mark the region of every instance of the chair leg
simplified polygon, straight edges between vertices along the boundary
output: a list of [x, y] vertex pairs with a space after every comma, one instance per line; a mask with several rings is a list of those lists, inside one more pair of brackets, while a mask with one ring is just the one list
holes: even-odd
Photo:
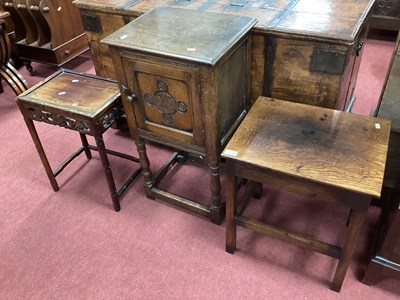
[[59, 187], [47, 158], [36, 130], [36, 129], [32, 120], [26, 117], [24, 117], [25, 122], [29, 130], [32, 139], [34, 143], [37, 150], [50, 182], [52, 187], [54, 191], [58, 191]]
[[82, 133], [79, 133], [80, 135], [81, 140], [82, 144], [82, 145], [84, 148], [85, 153], [87, 158], [90, 159], [92, 158], [91, 152], [90, 150], [88, 141], [86, 135]]
[[104, 141], [102, 135], [98, 135], [100, 136], [95, 136], [95, 139], [98, 150], [102, 163], [104, 171], [107, 181], [112, 200], [115, 211], [120, 211], [120, 206], [119, 199], [114, 180], [110, 166], [104, 143]]

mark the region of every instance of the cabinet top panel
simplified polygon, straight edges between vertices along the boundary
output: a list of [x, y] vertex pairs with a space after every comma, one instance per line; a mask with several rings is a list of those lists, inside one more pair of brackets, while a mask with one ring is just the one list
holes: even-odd
[[102, 40], [103, 43], [121, 48], [148, 53], [181, 59], [213, 65], [237, 43], [242, 37], [248, 33], [256, 22], [254, 18], [214, 13], [200, 12], [178, 8], [164, 7], [158, 7], [141, 16]]
[[135, 4], [142, 0], [73, 0], [73, 4], [79, 8], [105, 12], [110, 13], [120, 13], [126, 15], [132, 14], [132, 10], [129, 9]]
[[359, 33], [362, 26], [371, 10], [375, 0], [255, 0], [222, 0], [216, 1], [200, 0], [88, 0], [75, 0], [74, 4], [80, 8], [105, 11], [111, 13], [117, 12], [125, 15], [138, 16], [158, 6], [179, 7], [200, 12], [217, 12], [230, 15], [253, 17], [259, 21], [254, 27], [256, 31], [281, 35], [288, 35], [306, 39], [331, 40], [345, 44], [352, 44]]

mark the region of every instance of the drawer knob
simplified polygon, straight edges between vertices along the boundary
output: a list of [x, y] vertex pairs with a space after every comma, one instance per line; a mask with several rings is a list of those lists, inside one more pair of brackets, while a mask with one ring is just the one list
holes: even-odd
[[48, 13], [50, 11], [49, 7], [43, 7], [42, 10], [44, 13]]
[[70, 50], [67, 49], [64, 51], [65, 55], [69, 55], [70, 54]]
[[39, 6], [36, 6], [32, 5], [31, 7], [30, 5], [30, 10], [35, 11], [39, 11], [40, 10]]
[[17, 7], [19, 9], [26, 9], [26, 5], [24, 4], [18, 4]]

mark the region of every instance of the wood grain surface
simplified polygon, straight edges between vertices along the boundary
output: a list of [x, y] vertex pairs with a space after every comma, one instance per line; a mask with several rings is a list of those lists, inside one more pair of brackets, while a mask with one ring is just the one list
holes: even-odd
[[343, 189], [373, 196], [380, 196], [385, 166], [390, 127], [390, 121], [371, 117], [363, 116], [264, 97], [260, 97], [250, 111], [226, 147], [222, 155], [224, 157], [247, 163], [288, 175], [326, 184]]
[[118, 86], [115, 82], [111, 82], [107, 80], [90, 78], [86, 75], [73, 74], [58, 72], [56, 77], [48, 78], [47, 82], [38, 84], [28, 91], [18, 97], [20, 102], [32, 102], [39, 103], [44, 106], [60, 109], [73, 113], [82, 114], [89, 116], [95, 116], [102, 110], [115, 100], [120, 94]]

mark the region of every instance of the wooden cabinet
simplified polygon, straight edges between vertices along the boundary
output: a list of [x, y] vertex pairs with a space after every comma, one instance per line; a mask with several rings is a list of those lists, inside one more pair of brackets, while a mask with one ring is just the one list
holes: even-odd
[[84, 26], [89, 38], [92, 55], [97, 74], [107, 77], [115, 78], [115, 71], [107, 45], [100, 45], [99, 40], [130, 21], [157, 6], [178, 7], [199, 12], [214, 12], [226, 14], [252, 17], [258, 20], [252, 31], [251, 72], [251, 104], [261, 95], [275, 97], [283, 99], [342, 110], [349, 110], [354, 99], [353, 94], [362, 54], [362, 45], [368, 29], [371, 10], [374, 0], [349, 1], [345, 0], [312, 1], [306, 0], [260, 1], [253, 0], [235, 1], [231, 0], [213, 1], [196, 0], [184, 1], [154, 0], [149, 1], [123, 0], [75, 0], [74, 4], [80, 9]]
[[[124, 68], [126, 86], [125, 92], [129, 95], [135, 94], [135, 101], [132, 100], [137, 127], [143, 130], [144, 135], [148, 134], [149, 138], [154, 135], [162, 135], [165, 139], [170, 140], [170, 144], [176, 144], [171, 140], [178, 140], [188, 148], [204, 147], [204, 134], [203, 129], [204, 125], [200, 114], [194, 112], [201, 112], [200, 93], [198, 86], [200, 84], [199, 67], [195, 65], [188, 64], [181, 66], [176, 66], [171, 62], [167, 60], [163, 61], [157, 61], [153, 58], [149, 57], [143, 59], [139, 56], [122, 57], [122, 64]], [[204, 151], [199, 150], [199, 155], [205, 155]]]
[[35, 61], [52, 64], [60, 66], [88, 49], [88, 42], [81, 22], [79, 10], [72, 5], [72, 0], [60, 0], [56, 1], [46, 0], [0, 0], [2, 7], [6, 10], [10, 12], [15, 28], [15, 41], [17, 48], [19, 57], [27, 61]]
[[[220, 223], [224, 216], [224, 208], [221, 202], [220, 165], [220, 155], [223, 147], [247, 111], [249, 103], [250, 31], [256, 20], [252, 18], [211, 13], [204, 13], [178, 8], [160, 7], [154, 9], [110, 35], [102, 41], [110, 47], [117, 77], [121, 91], [129, 128], [137, 145], [146, 185], [146, 192], [149, 197], [155, 197], [188, 209], [193, 212], [209, 217], [214, 223]], [[204, 205], [190, 199], [186, 199], [159, 189], [157, 184], [161, 179], [152, 176], [143, 140], [150, 140], [183, 151], [204, 161], [208, 166], [211, 178], [210, 183], [211, 195], [209, 204]], [[171, 164], [166, 166], [165, 170], [170, 170]]]
[[400, 31], [400, 0], [377, 0], [374, 5], [372, 15], [371, 24], [371, 28], [376, 29], [388, 30], [393, 31]]

